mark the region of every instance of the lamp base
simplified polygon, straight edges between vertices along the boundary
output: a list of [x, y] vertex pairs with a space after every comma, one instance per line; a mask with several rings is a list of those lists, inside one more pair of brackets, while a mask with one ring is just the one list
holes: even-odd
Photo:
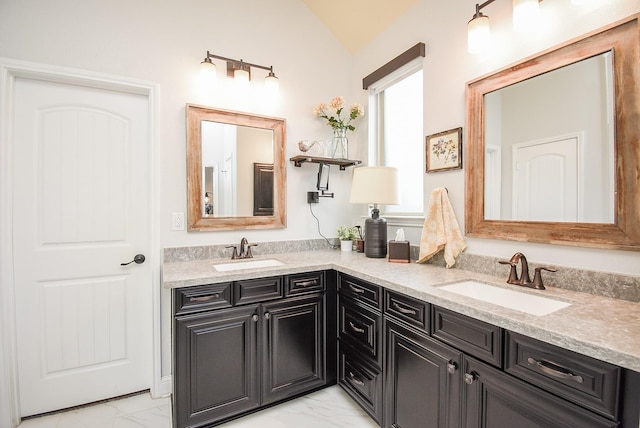
[[365, 237], [364, 250], [366, 257], [377, 258], [385, 258], [387, 254], [387, 223], [386, 219], [374, 215], [374, 218], [367, 218], [364, 225]]

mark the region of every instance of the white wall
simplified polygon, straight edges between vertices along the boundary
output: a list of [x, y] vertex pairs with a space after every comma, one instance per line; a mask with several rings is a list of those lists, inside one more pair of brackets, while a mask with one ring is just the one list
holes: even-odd
[[[170, 231], [171, 212], [186, 212], [185, 103], [192, 103], [287, 118], [286, 159], [298, 153], [297, 142], [303, 139], [329, 139], [331, 129], [312, 116], [314, 105], [337, 95], [349, 96], [349, 79], [353, 59], [300, 0], [243, 0], [223, 1], [207, 0], [159, 1], [125, 0], [56, 0], [51, 1], [0, 1], [0, 57], [44, 63], [153, 81], [160, 83], [160, 115], [159, 138], [161, 157], [160, 207], [161, 213], [160, 243], [164, 247], [238, 242], [243, 235], [251, 241], [265, 241], [318, 238], [315, 222], [306, 203], [306, 191], [314, 189], [316, 169], [308, 164], [298, 169], [288, 162], [288, 228], [279, 230], [197, 233]], [[280, 101], [274, 105], [265, 103], [252, 92], [243, 98], [219, 83], [216, 93], [203, 91], [198, 81], [199, 65], [208, 50], [215, 54], [273, 67], [280, 81]], [[336, 227], [346, 221], [348, 214], [339, 209], [348, 201], [349, 173], [332, 171], [331, 184], [336, 193], [336, 199], [324, 198], [315, 211], [321, 219], [323, 232], [334, 237]], [[255, 69], [252, 77], [260, 82], [266, 74]], [[226, 66], [220, 61], [218, 71]]]
[[[573, 6], [569, 0], [548, 0], [540, 3], [540, 7], [546, 18], [546, 25], [534, 36], [512, 32], [511, 1], [494, 2], [482, 11], [490, 17], [494, 47], [491, 53], [481, 56], [467, 54], [466, 39], [466, 24], [474, 12], [475, 0], [444, 2], [440, 0], [421, 0], [416, 6], [382, 34], [356, 54], [351, 86], [361, 88], [361, 79], [417, 42], [426, 42], [427, 52], [424, 62], [424, 134], [427, 135], [465, 125], [465, 84], [469, 81], [518, 61], [524, 58], [636, 13], [640, 12], [640, 0], [593, 0], [591, 5]], [[530, 260], [574, 267], [640, 275], [639, 257], [637, 252], [607, 250], [472, 238], [466, 237], [468, 253], [500, 257], [509, 257], [518, 250], [524, 252]], [[446, 186], [461, 228], [464, 223], [464, 169], [424, 175], [426, 200], [434, 187]], [[419, 243], [420, 228], [404, 228], [413, 243]], [[366, 160], [366, 148], [363, 144], [358, 149], [360, 156]], [[366, 102], [366, 91], [360, 91], [359, 102]], [[364, 141], [364, 134], [358, 137]]]

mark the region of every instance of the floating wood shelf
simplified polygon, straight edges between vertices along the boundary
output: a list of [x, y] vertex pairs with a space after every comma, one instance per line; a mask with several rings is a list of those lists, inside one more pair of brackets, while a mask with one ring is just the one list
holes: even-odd
[[363, 162], [359, 160], [338, 159], [323, 157], [319, 157], [302, 155], [298, 155], [289, 159], [293, 162], [295, 167], [301, 167], [302, 164], [306, 162], [313, 163], [322, 163], [332, 165], [338, 165], [341, 170], [345, 170], [347, 167], [359, 165]]

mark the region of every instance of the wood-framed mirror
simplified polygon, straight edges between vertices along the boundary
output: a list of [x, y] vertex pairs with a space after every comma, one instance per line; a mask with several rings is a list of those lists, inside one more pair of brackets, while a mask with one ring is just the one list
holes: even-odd
[[[640, 250], [640, 70], [639, 15], [626, 19], [468, 83], [466, 89], [467, 128], [465, 184], [465, 234], [474, 237], [629, 250]], [[589, 76], [601, 76], [602, 80], [588, 80], [587, 86], [572, 86], [581, 79], [570, 73], [573, 68], [584, 68], [589, 61], [596, 63]], [[553, 146], [554, 150], [539, 152], [542, 146]], [[595, 112], [586, 105], [603, 107]], [[557, 147], [569, 147], [566, 153]]]
[[286, 123], [284, 119], [211, 108], [187, 103], [186, 108], [187, 138], [187, 222], [189, 231], [210, 231], [242, 229], [286, 228], [286, 168], [284, 152]]

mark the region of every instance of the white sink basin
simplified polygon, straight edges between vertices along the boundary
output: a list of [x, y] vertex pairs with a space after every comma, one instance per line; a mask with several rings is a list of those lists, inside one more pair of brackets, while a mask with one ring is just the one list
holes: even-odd
[[440, 289], [475, 299], [534, 315], [540, 316], [547, 315], [563, 308], [570, 306], [570, 303], [516, 291], [494, 286], [480, 282], [470, 280], [440, 287]]
[[227, 263], [214, 264], [213, 266], [217, 271], [222, 272], [250, 269], [269, 267], [279, 266], [285, 264], [275, 259], [265, 259], [255, 260], [251, 260], [239, 260]]

